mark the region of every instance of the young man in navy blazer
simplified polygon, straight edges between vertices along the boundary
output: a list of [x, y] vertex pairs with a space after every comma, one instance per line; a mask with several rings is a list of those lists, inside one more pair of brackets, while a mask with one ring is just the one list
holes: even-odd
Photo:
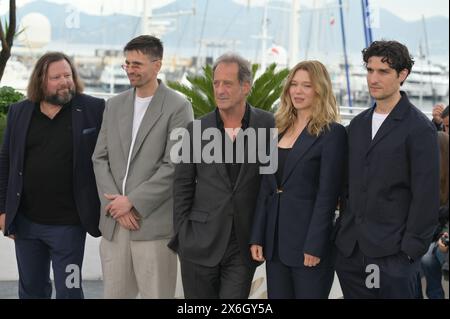
[[399, 89], [409, 74], [414, 63], [406, 47], [395, 41], [376, 41], [363, 51], [363, 57], [367, 70], [367, 82], [370, 94], [375, 101], [375, 105], [354, 118], [348, 127], [349, 149], [348, 197], [346, 207], [340, 217], [336, 242], [339, 251], [336, 262], [336, 269], [345, 298], [415, 298], [418, 294], [417, 280], [419, 272], [420, 257], [427, 251], [438, 219], [439, 197], [439, 155], [436, 129], [429, 119], [408, 100], [406, 93]]
[[65, 54], [58, 52], [50, 52], [42, 56], [37, 62], [30, 78], [26, 100], [10, 105], [6, 129], [0, 155], [0, 228], [6, 236], [14, 239], [19, 275], [19, 298], [50, 298], [52, 291], [49, 275], [51, 262], [53, 267], [56, 291], [56, 298], [83, 298], [81, 283], [81, 272], [86, 232], [95, 237], [101, 236], [98, 228], [99, 218], [99, 202], [91, 158], [101, 124], [104, 107], [104, 100], [82, 94], [82, 86], [73, 63]]

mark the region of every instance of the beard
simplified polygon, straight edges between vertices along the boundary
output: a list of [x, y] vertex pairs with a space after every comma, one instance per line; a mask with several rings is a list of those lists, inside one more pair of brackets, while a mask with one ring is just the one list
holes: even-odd
[[[55, 94], [47, 95], [44, 98], [45, 101], [51, 104], [56, 105], [63, 105], [68, 103], [71, 101], [75, 94], [75, 89], [73, 88], [69, 88], [61, 90], [57, 90]], [[66, 92], [59, 92], [61, 91], [65, 90], [64, 91]]]

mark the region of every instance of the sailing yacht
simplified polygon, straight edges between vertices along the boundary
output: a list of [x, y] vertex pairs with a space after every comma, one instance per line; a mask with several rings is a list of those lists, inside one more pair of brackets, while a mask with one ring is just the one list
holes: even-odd
[[410, 96], [428, 98], [443, 98], [449, 96], [449, 83], [448, 72], [442, 67], [430, 63], [426, 63], [419, 61], [413, 67], [412, 71], [407, 80], [404, 84], [403, 88]]

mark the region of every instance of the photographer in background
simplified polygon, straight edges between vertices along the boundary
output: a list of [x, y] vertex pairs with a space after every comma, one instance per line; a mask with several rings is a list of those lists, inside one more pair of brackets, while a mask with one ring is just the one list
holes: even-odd
[[[449, 282], [449, 253], [448, 255], [449, 249], [449, 236], [448, 232], [445, 232], [438, 242], [439, 248], [439, 250], [445, 254], [445, 258], [444, 262], [442, 266], [442, 276], [443, 274], [445, 280]], [[447, 231], [448, 229], [448, 223], [447, 225]]]
[[[447, 127], [448, 125], [448, 105], [446, 106], [442, 103], [438, 103], [433, 107], [432, 112], [432, 121], [438, 131], [445, 131], [444, 122], [445, 114], [447, 117]], [[448, 130], [447, 133], [448, 135]]]
[[439, 223], [436, 230], [431, 244], [427, 252], [421, 259], [421, 265], [423, 273], [426, 279], [426, 296], [430, 299], [444, 299], [444, 291], [442, 285], [442, 273], [446, 267], [448, 275], [448, 236], [449, 214], [449, 135], [443, 132], [438, 132], [438, 137], [440, 153], [440, 201], [441, 205], [439, 211]]
[[447, 106], [443, 111], [441, 114], [443, 130], [448, 136], [449, 132], [449, 107], [447, 104]]

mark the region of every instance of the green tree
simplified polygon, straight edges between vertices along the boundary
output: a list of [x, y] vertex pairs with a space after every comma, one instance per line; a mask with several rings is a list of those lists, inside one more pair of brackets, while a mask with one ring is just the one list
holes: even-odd
[[0, 87], [0, 116], [6, 116], [10, 104], [17, 102], [25, 98], [25, 96], [21, 93], [15, 90], [14, 88], [6, 86], [2, 86], [4, 87]]
[[6, 115], [8, 111], [8, 106], [13, 103], [17, 102], [25, 98], [25, 96], [21, 93], [14, 90], [13, 88], [5, 86], [0, 88], [0, 146], [3, 140], [3, 133], [6, 126]]
[[[213, 86], [213, 71], [211, 66], [208, 65], [203, 68], [203, 74], [190, 76], [187, 77], [190, 86], [185, 85], [178, 82], [168, 82], [169, 86], [185, 95], [192, 105], [195, 119], [215, 109], [215, 105]], [[251, 105], [264, 110], [273, 111], [275, 103], [281, 94], [284, 80], [289, 73], [289, 69], [283, 69], [279, 71], [275, 71], [276, 65], [275, 63], [269, 66], [254, 82], [250, 93], [247, 100]], [[255, 64], [251, 66], [254, 79], [260, 65]]]

